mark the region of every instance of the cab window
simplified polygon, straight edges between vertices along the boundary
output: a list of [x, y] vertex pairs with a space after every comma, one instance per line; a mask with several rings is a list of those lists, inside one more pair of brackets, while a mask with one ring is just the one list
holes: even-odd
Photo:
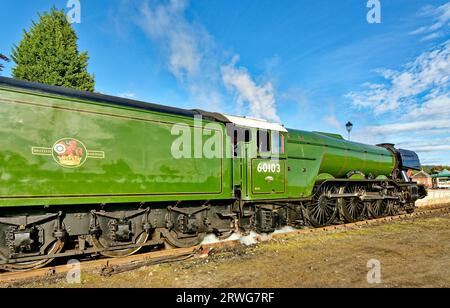
[[275, 154], [284, 154], [285, 152], [284, 144], [285, 142], [284, 136], [281, 132], [273, 131], [271, 134], [272, 153]]
[[238, 156], [240, 152], [239, 148], [242, 144], [243, 142], [248, 143], [252, 140], [251, 130], [243, 128], [237, 127], [233, 127], [232, 130], [229, 130], [228, 133], [233, 135], [233, 150], [234, 156]]
[[269, 152], [271, 151], [271, 147], [270, 132], [266, 130], [258, 130], [257, 135], [257, 140], [258, 152]]

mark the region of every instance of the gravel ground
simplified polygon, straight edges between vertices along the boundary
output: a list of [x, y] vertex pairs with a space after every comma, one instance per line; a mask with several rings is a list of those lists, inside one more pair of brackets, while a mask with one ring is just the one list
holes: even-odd
[[[214, 255], [206, 259], [199, 259], [170, 264], [165, 264], [142, 268], [110, 277], [102, 277], [95, 273], [82, 273], [82, 284], [67, 284], [65, 280], [46, 282], [30, 282], [21, 286], [28, 287], [167, 287], [175, 288], [212, 287], [232, 288], [237, 287], [282, 287], [450, 287], [450, 215], [437, 217], [423, 218], [345, 231], [327, 232], [296, 236], [286, 239], [262, 243]], [[369, 259], [380, 261], [380, 283], [368, 283], [367, 277], [370, 270], [368, 266]], [[373, 278], [378, 276], [369, 275]]]

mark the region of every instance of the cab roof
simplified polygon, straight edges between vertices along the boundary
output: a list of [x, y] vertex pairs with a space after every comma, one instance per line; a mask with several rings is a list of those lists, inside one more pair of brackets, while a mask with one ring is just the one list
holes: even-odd
[[286, 128], [282, 125], [277, 123], [275, 123], [260, 119], [255, 119], [247, 117], [242, 117], [234, 116], [223, 114], [224, 117], [230, 122], [238, 126], [242, 126], [251, 128], [255, 128], [274, 131], [284, 132], [288, 132]]

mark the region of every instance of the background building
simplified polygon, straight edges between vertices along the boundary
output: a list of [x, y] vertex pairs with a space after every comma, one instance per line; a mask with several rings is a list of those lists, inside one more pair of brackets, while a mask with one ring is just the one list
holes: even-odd
[[445, 169], [437, 174], [434, 174], [431, 176], [433, 185], [432, 186], [433, 188], [444, 189], [450, 189], [450, 171], [446, 169]]
[[412, 176], [413, 181], [417, 182], [419, 184], [423, 185], [427, 188], [431, 188], [433, 185], [432, 178], [428, 173], [424, 171], [421, 171]]

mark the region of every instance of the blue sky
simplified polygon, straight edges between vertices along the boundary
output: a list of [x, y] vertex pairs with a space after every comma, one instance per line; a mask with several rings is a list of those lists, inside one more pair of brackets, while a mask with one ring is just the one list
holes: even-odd
[[[79, 36], [79, 49], [88, 51], [90, 56], [89, 71], [95, 74], [97, 91], [105, 93], [186, 108], [197, 108], [240, 115], [246, 115], [282, 122], [288, 127], [307, 130], [335, 132], [346, 135], [345, 122], [354, 122], [353, 140], [374, 144], [388, 142], [417, 151], [425, 164], [450, 164], [450, 2], [446, 0], [381, 0], [381, 24], [369, 24], [366, 17], [369, 10], [366, 0], [321, 1], [313, 0], [197, 0], [185, 1], [81, 0], [81, 23], [74, 26]], [[66, 9], [67, 0], [14, 0], [2, 1], [0, 51], [9, 55], [12, 45], [20, 41], [24, 29], [28, 29], [32, 20], [37, 20], [37, 12], [47, 11], [53, 6]], [[3, 75], [10, 76], [11, 63], [6, 66]]]

